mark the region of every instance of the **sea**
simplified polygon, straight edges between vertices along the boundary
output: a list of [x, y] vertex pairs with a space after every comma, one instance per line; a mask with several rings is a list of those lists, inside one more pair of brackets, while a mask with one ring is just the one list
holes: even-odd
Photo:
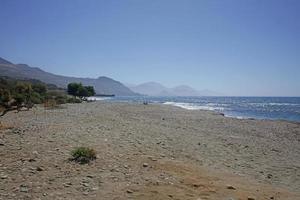
[[300, 122], [300, 97], [161, 97], [139, 96], [131, 96], [129, 97], [122, 96], [118, 97], [109, 97], [97, 98], [97, 100], [100, 100], [112, 102], [120, 102], [149, 103], [162, 104], [174, 106], [189, 110], [208, 110], [218, 112], [223, 114], [228, 117], [232, 117], [242, 119], [252, 118], [257, 119], [282, 120]]

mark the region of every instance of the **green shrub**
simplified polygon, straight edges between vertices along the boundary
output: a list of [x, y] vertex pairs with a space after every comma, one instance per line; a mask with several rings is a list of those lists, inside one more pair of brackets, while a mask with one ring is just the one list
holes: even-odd
[[9, 102], [12, 98], [10, 91], [7, 89], [0, 89], [0, 104]]
[[45, 84], [40, 83], [36, 83], [32, 85], [32, 87], [33, 91], [40, 94], [41, 95], [45, 95], [47, 91], [47, 88]]
[[20, 94], [19, 93], [15, 94], [14, 98], [17, 104], [17, 105], [21, 105], [25, 100], [26, 99], [24, 94]]
[[74, 97], [69, 98], [67, 99], [67, 103], [82, 103], [82, 100]]
[[68, 97], [64, 92], [60, 91], [50, 91], [46, 93], [46, 99], [49, 100], [51, 99], [55, 101], [57, 105], [68, 103], [67, 102]]
[[59, 104], [65, 104], [67, 101], [67, 96], [66, 95], [62, 95], [60, 96], [56, 96], [55, 99], [56, 103]]
[[33, 92], [30, 97], [31, 102], [35, 104], [41, 104], [44, 100], [44, 99], [39, 93], [35, 92]]
[[95, 159], [96, 159], [96, 153], [94, 149], [86, 147], [78, 147], [71, 152], [72, 158], [71, 160], [77, 162], [81, 164], [86, 164]]
[[45, 96], [46, 96], [46, 99], [53, 99], [59, 96], [66, 96], [66, 95], [63, 91], [51, 90], [52, 91], [48, 91]]

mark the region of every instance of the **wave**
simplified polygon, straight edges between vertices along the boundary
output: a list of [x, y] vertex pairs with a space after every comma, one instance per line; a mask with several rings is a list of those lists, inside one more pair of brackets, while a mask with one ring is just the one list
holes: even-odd
[[208, 105], [210, 104], [202, 105], [196, 105], [191, 103], [175, 102], [166, 102], [162, 104], [166, 105], [170, 105], [182, 108], [189, 110], [202, 110], [219, 111], [224, 111], [225, 109], [226, 108], [216, 106]]
[[89, 97], [86, 99], [93, 101], [101, 101], [113, 99], [110, 97], [97, 97], [91, 96], [93, 97]]
[[260, 106], [299, 106], [300, 104], [292, 103], [274, 103], [270, 102], [272, 103], [249, 103], [249, 105]]

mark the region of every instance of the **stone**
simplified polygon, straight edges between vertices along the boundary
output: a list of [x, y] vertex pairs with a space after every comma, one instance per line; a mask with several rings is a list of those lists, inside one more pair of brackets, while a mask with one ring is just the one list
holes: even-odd
[[147, 163], [143, 163], [143, 167], [148, 167], [150, 165]]
[[30, 158], [29, 157], [28, 162], [35, 162], [37, 160], [33, 158]]
[[36, 155], [40, 154], [36, 151], [31, 152], [35, 155]]
[[268, 174], [267, 177], [269, 179], [271, 179], [273, 175], [272, 174]]
[[256, 200], [256, 198], [254, 197], [248, 197], [247, 200]]
[[29, 191], [27, 187], [28, 186], [22, 185], [20, 187], [20, 192], [28, 193], [27, 192]]
[[44, 169], [40, 167], [37, 167], [36, 170], [39, 171], [44, 171]]
[[130, 193], [133, 193], [133, 191], [129, 189], [125, 192], [132, 194]]
[[64, 184], [63, 183], [64, 187], [69, 187], [73, 184], [70, 182], [65, 183]]
[[151, 160], [153, 161], [157, 161], [157, 159], [152, 157]]
[[226, 188], [232, 190], [236, 190], [236, 188], [235, 187], [231, 185], [227, 185]]
[[95, 191], [99, 190], [99, 187], [94, 187], [90, 190]]
[[81, 184], [85, 187], [89, 187], [89, 184], [87, 183], [83, 183]]
[[7, 179], [9, 177], [6, 175], [1, 175], [1, 179]]

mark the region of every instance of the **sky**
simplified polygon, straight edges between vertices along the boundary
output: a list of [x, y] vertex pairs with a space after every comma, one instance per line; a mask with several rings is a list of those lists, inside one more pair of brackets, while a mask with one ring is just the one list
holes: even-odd
[[15, 63], [25, 63], [52, 73], [71, 76], [96, 78], [100, 76], [107, 76], [124, 83], [137, 84], [150, 81], [160, 82], [168, 87], [185, 84], [200, 90], [207, 89], [232, 96], [300, 96], [300, 0], [104, 0], [0, 0], [0, 57]]

